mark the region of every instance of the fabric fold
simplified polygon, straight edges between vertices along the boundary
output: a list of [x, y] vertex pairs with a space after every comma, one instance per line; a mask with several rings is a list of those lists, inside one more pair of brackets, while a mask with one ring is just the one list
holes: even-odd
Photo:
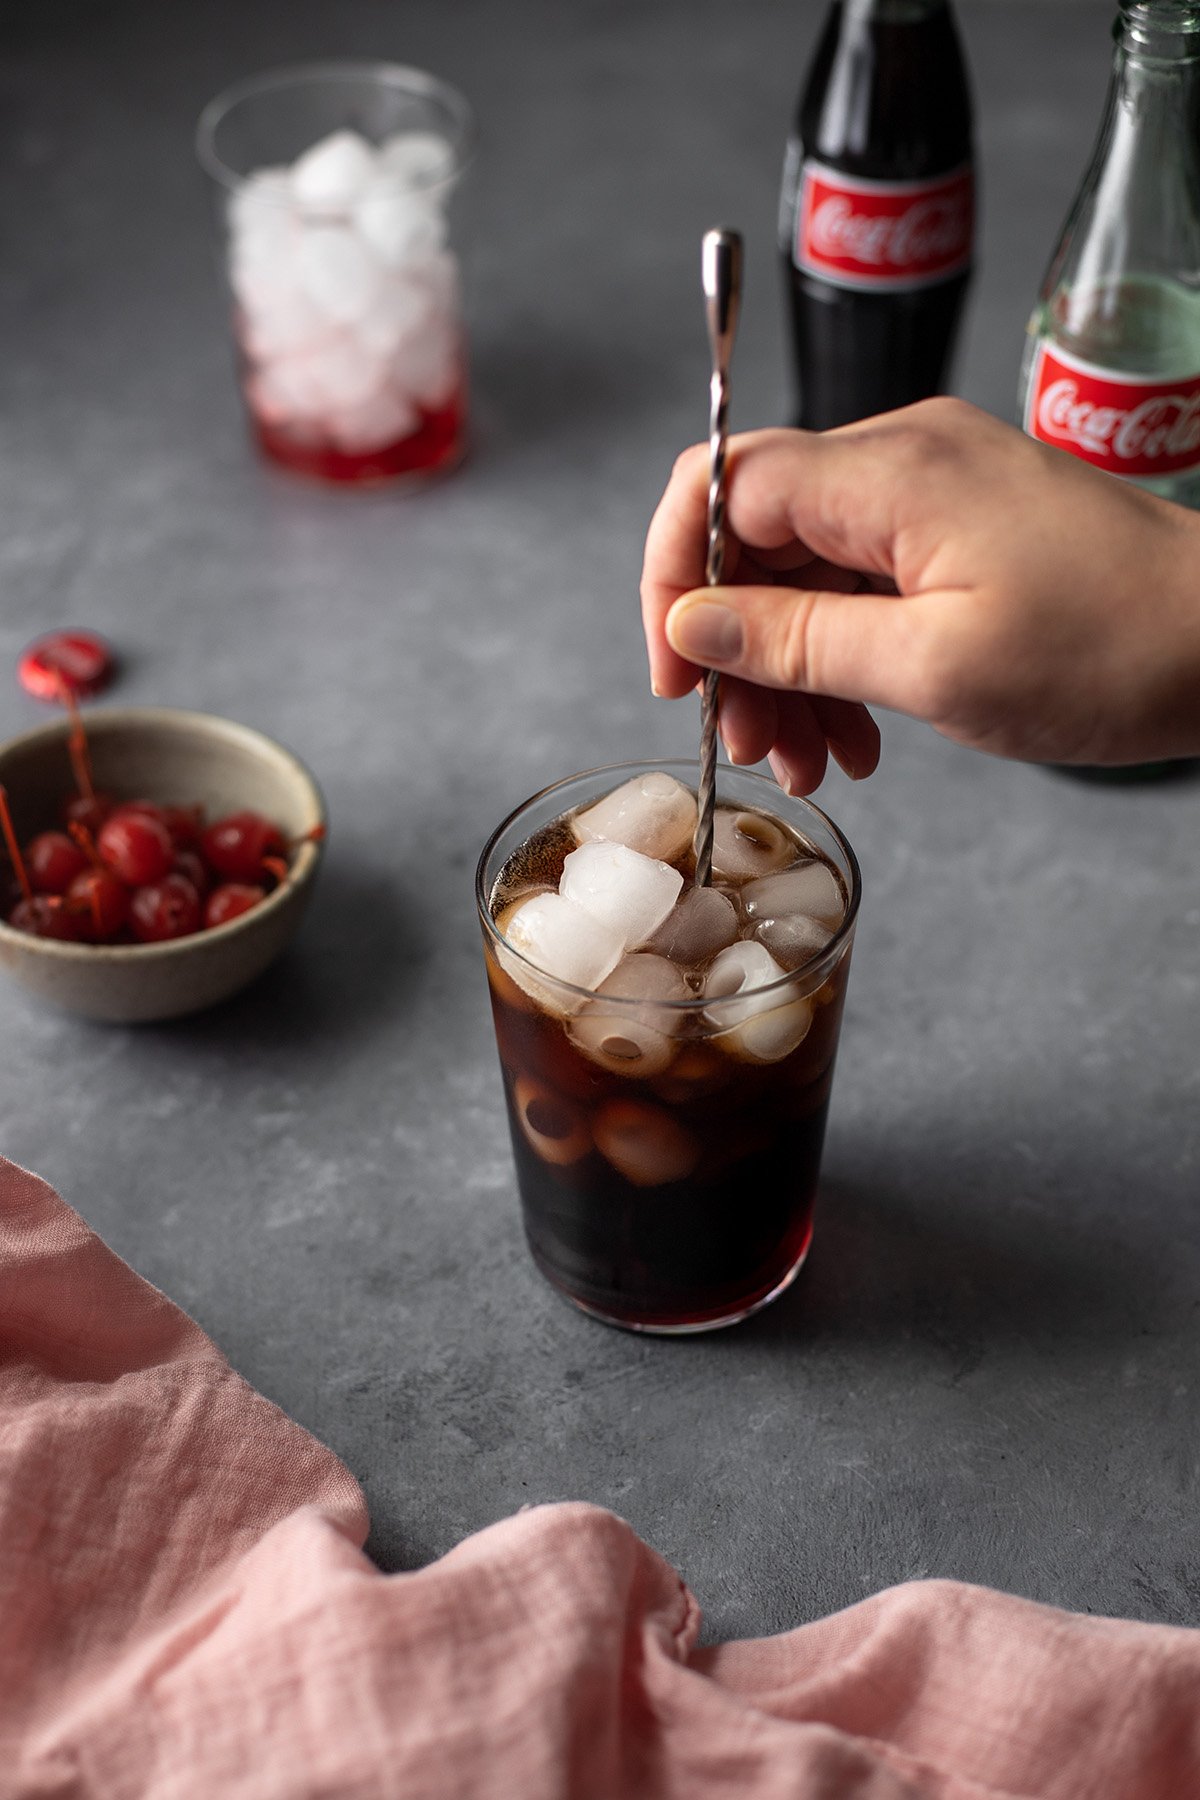
[[1200, 1791], [1200, 1632], [1080, 1617], [951, 1581], [912, 1582], [776, 1638], [698, 1649], [699, 1608], [677, 1573], [614, 1514], [581, 1502], [531, 1508], [476, 1534], [426, 1569], [385, 1577], [362, 1554], [368, 1524], [361, 1490], [336, 1456], [246, 1384], [194, 1322], [117, 1258], [42, 1180], [0, 1160], [0, 1800], [273, 1800], [293, 1796], [502, 1797], [509, 1800], [1019, 1800], [1166, 1800]]

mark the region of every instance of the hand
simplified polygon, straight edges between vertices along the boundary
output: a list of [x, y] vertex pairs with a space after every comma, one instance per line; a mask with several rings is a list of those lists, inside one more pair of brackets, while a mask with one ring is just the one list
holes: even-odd
[[885, 706], [925, 720], [956, 742], [1010, 758], [1061, 763], [1116, 764], [1200, 753], [1200, 518], [1043, 445], [962, 402], [942, 398], [820, 435], [782, 429], [749, 433], [729, 441], [727, 586], [704, 589], [708, 452], [700, 445], [680, 457], [648, 532], [642, 587], [643, 614], [654, 692], [676, 698], [694, 688], [705, 665], [722, 670], [721, 732], [732, 761], [749, 764], [769, 754], [776, 777], [790, 793], [810, 792], [823, 779], [828, 751], [855, 778], [871, 773], [878, 761], [880, 739], [863, 703]]

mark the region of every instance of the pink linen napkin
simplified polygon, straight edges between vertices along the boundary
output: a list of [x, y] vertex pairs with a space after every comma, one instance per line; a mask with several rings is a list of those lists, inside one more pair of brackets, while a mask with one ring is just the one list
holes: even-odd
[[697, 1650], [698, 1607], [675, 1572], [614, 1515], [580, 1503], [533, 1508], [476, 1535], [421, 1572], [382, 1576], [361, 1553], [368, 1523], [360, 1490], [336, 1457], [240, 1380], [197, 1326], [112, 1254], [45, 1183], [0, 1158], [0, 1800], [196, 1800], [331, 1796], [615, 1800], [976, 1800], [1035, 1795], [1050, 1800], [1180, 1800], [1200, 1793], [1200, 1632], [1074, 1616], [954, 1582], [914, 1582], [777, 1638]]

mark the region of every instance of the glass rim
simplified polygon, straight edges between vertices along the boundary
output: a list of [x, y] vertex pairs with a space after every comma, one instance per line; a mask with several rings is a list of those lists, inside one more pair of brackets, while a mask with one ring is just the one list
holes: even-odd
[[237, 80], [219, 91], [202, 109], [195, 130], [194, 151], [204, 172], [231, 193], [248, 178], [228, 165], [215, 149], [215, 135], [222, 121], [242, 102], [288, 87], [300, 88], [321, 81], [359, 81], [400, 89], [413, 96], [433, 100], [443, 105], [454, 121], [454, 134], [446, 138], [455, 158], [451, 173], [402, 184], [404, 191], [430, 193], [457, 184], [473, 160], [476, 147], [475, 112], [460, 90], [417, 66], [367, 59], [327, 59], [278, 66]]
[[786, 802], [817, 818], [829, 831], [846, 860], [849, 876], [849, 890], [845, 915], [826, 946], [795, 968], [766, 983], [726, 996], [693, 995], [683, 1000], [655, 1000], [623, 995], [598, 995], [597, 990], [580, 986], [546, 972], [514, 946], [499, 932], [490, 910], [490, 893], [484, 880], [488, 862], [501, 836], [531, 807], [573, 784], [599, 776], [632, 776], [637, 770], [696, 773], [695, 758], [670, 758], [653, 761], [642, 759], [600, 766], [565, 777], [535, 792], [510, 812], [490, 834], [477, 862], [475, 885], [477, 909], [489, 941], [554, 989], [589, 1000], [599, 997], [617, 1007], [646, 1008], [684, 1014], [711, 1011], [757, 996], [787, 989], [828, 962], [831, 967], [839, 960], [855, 926], [861, 898], [861, 869], [856, 855], [846, 836], [830, 817], [809, 798], [783, 794], [775, 780], [756, 771], [719, 761], [716, 776], [726, 774], [760, 783]]

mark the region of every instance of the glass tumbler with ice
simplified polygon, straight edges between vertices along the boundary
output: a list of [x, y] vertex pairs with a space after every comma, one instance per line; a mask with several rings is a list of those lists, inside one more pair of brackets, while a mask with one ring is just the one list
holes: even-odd
[[296, 471], [335, 482], [363, 482], [429, 475], [453, 466], [463, 454], [466, 420], [466, 366], [458, 261], [450, 240], [450, 209], [472, 150], [471, 111], [458, 92], [420, 71], [384, 64], [333, 63], [287, 68], [241, 82], [211, 101], [200, 119], [196, 151], [213, 184], [222, 260], [228, 281], [242, 390], [253, 434], [266, 456]]
[[749, 771], [719, 768], [712, 885], [694, 886], [694, 764], [626, 764], [570, 778], [533, 797], [497, 829], [478, 863], [476, 895], [527, 1240], [542, 1274], [580, 1307], [610, 1323], [655, 1332], [696, 1331], [733, 1323], [765, 1305], [791, 1283], [807, 1253], [860, 885], [855, 853], [826, 815]]

